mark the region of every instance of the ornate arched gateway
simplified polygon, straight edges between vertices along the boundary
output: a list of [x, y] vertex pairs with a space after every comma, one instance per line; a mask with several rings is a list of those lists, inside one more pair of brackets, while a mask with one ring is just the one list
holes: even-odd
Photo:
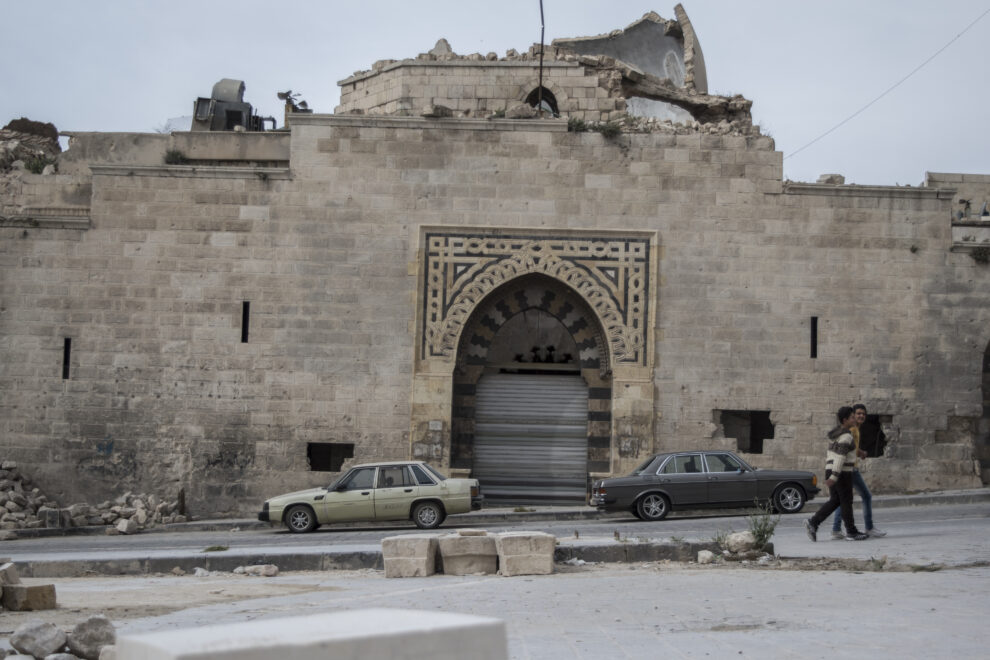
[[655, 307], [651, 274], [655, 272], [654, 235], [571, 232], [553, 236], [536, 231], [422, 229], [418, 346], [412, 404], [411, 453], [459, 473], [469, 473], [481, 479], [487, 498], [508, 501], [554, 501], [583, 499], [588, 477], [611, 473], [652, 450], [653, 391], [652, 374], [652, 320]]

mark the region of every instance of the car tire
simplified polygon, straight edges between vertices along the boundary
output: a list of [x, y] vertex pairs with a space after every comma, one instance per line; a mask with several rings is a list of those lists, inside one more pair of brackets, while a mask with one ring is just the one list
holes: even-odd
[[418, 504], [414, 507], [412, 516], [415, 523], [420, 529], [432, 529], [437, 527], [445, 520], [445, 514], [441, 506], [435, 502], [423, 502]]
[[291, 533], [305, 533], [313, 531], [317, 526], [316, 518], [312, 509], [304, 505], [294, 505], [287, 510], [284, 515], [284, 522]]
[[658, 521], [664, 519], [668, 514], [670, 510], [670, 504], [668, 498], [662, 494], [656, 493], [650, 493], [641, 497], [637, 503], [637, 511], [638, 515], [642, 520], [649, 521]]
[[776, 512], [789, 514], [800, 512], [803, 508], [807, 499], [803, 488], [796, 484], [791, 483], [782, 485], [775, 490], [772, 497], [771, 506]]

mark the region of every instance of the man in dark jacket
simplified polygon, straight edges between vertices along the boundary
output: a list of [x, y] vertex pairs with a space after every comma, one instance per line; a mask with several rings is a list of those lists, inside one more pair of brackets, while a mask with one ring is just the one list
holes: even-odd
[[839, 425], [828, 433], [829, 441], [826, 464], [826, 484], [830, 490], [830, 500], [820, 508], [816, 514], [806, 521], [806, 530], [810, 541], [817, 541], [817, 530], [820, 524], [839, 507], [847, 532], [845, 539], [850, 540], [864, 540], [869, 537], [857, 529], [854, 521], [852, 505], [852, 475], [856, 462], [856, 442], [850, 430], [856, 424], [853, 407], [843, 406], [836, 412]]

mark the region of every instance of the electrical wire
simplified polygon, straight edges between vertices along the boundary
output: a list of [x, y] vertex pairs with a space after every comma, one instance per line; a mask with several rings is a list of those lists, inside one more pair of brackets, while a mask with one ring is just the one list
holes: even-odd
[[990, 14], [990, 9], [987, 9], [952, 39], [905, 76], [871, 101], [824, 133], [794, 151], [784, 156], [785, 160], [799, 153], [830, 134], [863, 112], [910, 78], [944, 51], [974, 26], [988, 14]]

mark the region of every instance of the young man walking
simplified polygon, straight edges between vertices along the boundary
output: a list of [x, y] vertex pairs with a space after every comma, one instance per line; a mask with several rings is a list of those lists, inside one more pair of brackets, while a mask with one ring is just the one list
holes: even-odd
[[[867, 535], [873, 537], [885, 537], [886, 532], [874, 527], [872, 513], [872, 496], [858, 468], [858, 460], [866, 457], [866, 452], [860, 449], [860, 429], [865, 421], [867, 414], [866, 406], [860, 402], [853, 406], [855, 425], [849, 430], [855, 439], [856, 455], [856, 463], [853, 468], [852, 475], [852, 487], [859, 495], [862, 501], [864, 522]], [[831, 535], [833, 539], [843, 539], [844, 536], [841, 531], [841, 512], [837, 510], [834, 515]]]
[[826, 520], [835, 510], [841, 508], [841, 514], [847, 531], [846, 540], [866, 540], [868, 536], [858, 531], [855, 525], [852, 509], [852, 471], [855, 464], [856, 452], [856, 443], [850, 430], [855, 424], [854, 409], [848, 406], [842, 406], [837, 413], [838, 426], [828, 433], [829, 441], [826, 464], [826, 484], [830, 490], [830, 499], [805, 524], [808, 537], [812, 541], [817, 541], [817, 530], [822, 521]]

